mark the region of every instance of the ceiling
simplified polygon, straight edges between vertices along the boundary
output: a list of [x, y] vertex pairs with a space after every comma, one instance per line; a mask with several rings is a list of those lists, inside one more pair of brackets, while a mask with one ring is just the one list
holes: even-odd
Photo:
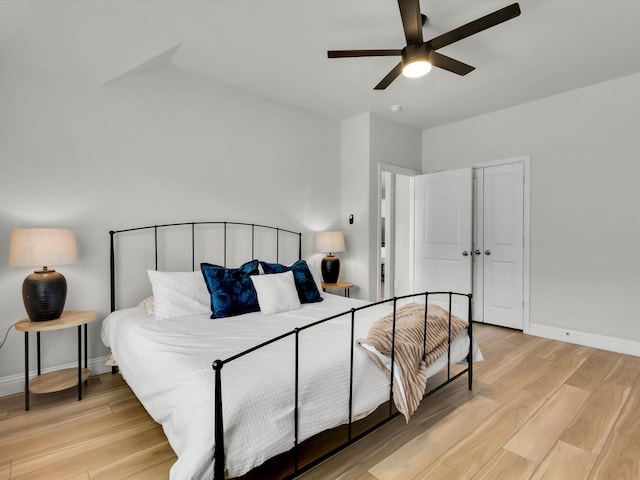
[[[0, 65], [13, 62], [100, 86], [129, 73], [160, 66], [167, 66], [230, 85], [337, 120], [369, 111], [422, 130], [640, 71], [640, 0], [520, 0], [521, 16], [439, 50], [440, 52], [477, 68], [463, 78], [435, 67], [426, 77], [415, 79], [398, 78], [384, 92], [372, 89], [396, 64], [398, 57], [327, 59], [328, 49], [401, 49], [405, 44], [397, 2], [393, 0], [38, 0], [1, 0], [0, 5]], [[513, 0], [421, 0], [421, 9], [430, 18], [423, 31], [426, 40], [508, 5]], [[391, 112], [390, 105], [402, 105], [401, 112]]]

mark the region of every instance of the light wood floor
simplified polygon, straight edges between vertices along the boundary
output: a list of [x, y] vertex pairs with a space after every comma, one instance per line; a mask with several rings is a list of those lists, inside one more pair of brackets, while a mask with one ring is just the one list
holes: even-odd
[[[475, 331], [487, 361], [476, 364], [474, 390], [468, 392], [465, 377], [425, 400], [408, 426], [400, 417], [302, 476], [303, 480], [352, 479], [371, 480], [408, 479], [450, 480], [543, 479], [640, 479], [640, 358], [602, 351], [524, 335], [510, 330], [478, 325]], [[149, 417], [118, 374], [91, 377], [83, 401], [75, 401], [75, 390], [32, 397], [31, 412], [23, 412], [24, 396], [17, 395], [0, 399], [0, 479], [119, 479], [165, 479], [175, 458], [160, 428]]]

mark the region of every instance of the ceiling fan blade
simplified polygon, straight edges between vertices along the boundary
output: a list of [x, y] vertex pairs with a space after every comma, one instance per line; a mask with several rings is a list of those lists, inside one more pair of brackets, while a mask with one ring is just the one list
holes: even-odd
[[476, 68], [459, 61], [434, 51], [430, 55], [430, 60], [432, 65], [459, 75], [463, 76], [469, 73]]
[[425, 43], [432, 49], [436, 50], [504, 22], [520, 15], [521, 11], [518, 2], [510, 5], [478, 19], [434, 38]]
[[328, 58], [337, 58], [356, 57], [379, 56], [400, 56], [402, 51], [397, 49], [389, 49], [385, 50], [331, 50], [327, 52]]
[[374, 87], [374, 90], [384, 90], [401, 74], [403, 66], [401, 61]]
[[423, 43], [422, 27], [423, 23], [420, 8], [419, 0], [398, 0], [398, 3], [404, 31], [407, 44], [418, 44]]

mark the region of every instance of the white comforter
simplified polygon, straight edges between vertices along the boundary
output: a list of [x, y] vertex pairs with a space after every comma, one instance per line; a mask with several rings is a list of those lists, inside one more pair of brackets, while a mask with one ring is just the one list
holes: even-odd
[[[324, 293], [324, 302], [303, 305], [301, 309], [267, 316], [259, 312], [225, 319], [210, 319], [206, 316], [191, 316], [159, 321], [137, 307], [114, 312], [105, 319], [102, 329], [102, 341], [111, 348], [123, 376], [151, 416], [162, 425], [168, 440], [179, 458], [170, 471], [172, 480], [213, 479], [214, 375], [211, 364], [214, 359], [224, 359], [273, 337], [312, 322], [367, 303]], [[222, 382], [227, 469], [230, 477], [240, 476], [277, 454], [290, 450], [294, 444], [294, 337], [292, 336], [225, 365], [222, 371]], [[348, 421], [349, 395], [350, 314], [300, 333], [299, 442], [327, 429]], [[364, 416], [389, 398], [389, 382], [384, 373], [360, 349], [354, 349], [354, 416]], [[386, 305], [357, 312], [354, 338], [366, 338], [370, 324], [392, 310]], [[465, 330], [453, 343], [452, 362], [464, 360], [468, 351], [468, 337]], [[428, 369], [431, 376], [446, 365], [446, 355]]]

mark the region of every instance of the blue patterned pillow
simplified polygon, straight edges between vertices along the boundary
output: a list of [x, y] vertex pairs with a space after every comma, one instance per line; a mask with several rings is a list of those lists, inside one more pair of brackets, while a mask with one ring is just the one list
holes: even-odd
[[311, 303], [323, 301], [323, 299], [319, 292], [315, 281], [305, 260], [298, 260], [289, 267], [276, 263], [272, 263], [260, 262], [263, 269], [266, 274], [281, 273], [288, 271], [292, 271], [294, 276], [295, 283], [299, 298], [301, 303]]
[[231, 269], [207, 263], [201, 263], [201, 268], [211, 299], [211, 318], [222, 318], [259, 311], [259, 306], [256, 292], [249, 275], [259, 275], [258, 260], [252, 260], [235, 269]]

